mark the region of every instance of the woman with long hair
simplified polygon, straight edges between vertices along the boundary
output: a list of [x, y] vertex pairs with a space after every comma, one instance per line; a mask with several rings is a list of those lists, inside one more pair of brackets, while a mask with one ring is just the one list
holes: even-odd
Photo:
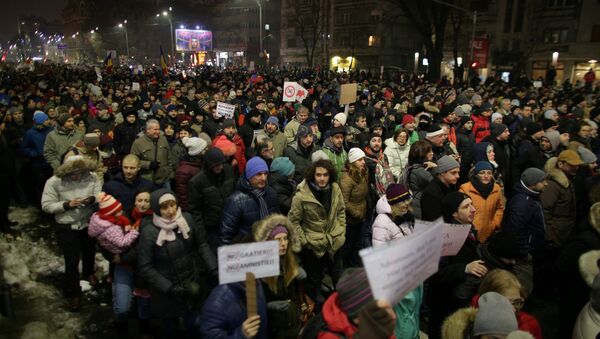
[[394, 132], [394, 137], [385, 140], [386, 147], [384, 153], [387, 157], [392, 173], [397, 180], [400, 177], [408, 163], [408, 155], [411, 147], [409, 141], [410, 132], [404, 128], [400, 128]]
[[437, 165], [433, 162], [433, 153], [431, 143], [424, 140], [420, 140], [411, 145], [408, 158], [407, 168], [403, 176], [406, 180], [402, 180], [399, 182], [408, 186], [413, 196], [412, 209], [413, 207], [413, 214], [418, 220], [421, 216], [421, 207], [420, 203], [422, 192], [431, 180], [433, 180], [433, 176], [430, 171]]

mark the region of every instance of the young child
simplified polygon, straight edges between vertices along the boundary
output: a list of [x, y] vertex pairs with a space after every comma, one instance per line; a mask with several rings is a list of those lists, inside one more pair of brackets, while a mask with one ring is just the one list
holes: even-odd
[[128, 247], [132, 245], [139, 235], [138, 231], [132, 227], [131, 223], [127, 217], [123, 215], [123, 209], [122, 204], [111, 195], [101, 192], [97, 198], [99, 206], [99, 210], [93, 214], [90, 220], [88, 230], [88, 234], [92, 237], [96, 238], [102, 247], [113, 254], [119, 254], [125, 251]]

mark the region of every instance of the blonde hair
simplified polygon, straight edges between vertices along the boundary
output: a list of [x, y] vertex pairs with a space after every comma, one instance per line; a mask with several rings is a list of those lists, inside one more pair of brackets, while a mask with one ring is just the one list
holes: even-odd
[[496, 292], [500, 294], [505, 294], [509, 289], [513, 288], [517, 288], [522, 298], [526, 298], [525, 292], [521, 284], [517, 278], [514, 274], [508, 271], [501, 269], [494, 269], [487, 274], [481, 282], [478, 292], [479, 295], [489, 292]]

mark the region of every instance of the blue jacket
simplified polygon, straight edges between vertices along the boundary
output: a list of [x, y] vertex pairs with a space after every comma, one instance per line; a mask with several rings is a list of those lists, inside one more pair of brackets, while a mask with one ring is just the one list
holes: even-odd
[[545, 224], [542, 205], [541, 205], [539, 193], [534, 192], [526, 188], [520, 181], [513, 187], [513, 195], [508, 204], [506, 210], [510, 212], [505, 214], [503, 229], [510, 230], [520, 235], [522, 241], [518, 242], [522, 245], [521, 253], [524, 254], [530, 253], [543, 246], [545, 242]]
[[44, 158], [44, 152], [43, 154], [44, 144], [47, 136], [51, 129], [50, 127], [46, 127], [42, 129], [31, 127], [25, 133], [21, 142], [20, 147], [21, 152], [28, 158], [33, 161], [34, 164], [39, 167], [49, 167], [49, 166]]
[[[201, 337], [205, 339], [246, 339], [242, 333], [242, 323], [247, 319], [246, 298], [245, 287], [244, 283], [232, 283], [228, 284], [220, 285], [213, 289], [202, 308], [200, 322]], [[267, 339], [267, 314], [266, 301], [261, 283], [257, 279], [257, 312], [261, 319], [260, 326], [258, 333], [254, 338], [259, 339]]]
[[124, 211], [130, 211], [134, 206], [135, 193], [143, 189], [147, 189], [151, 191], [155, 189], [154, 183], [138, 176], [137, 180], [130, 184], [123, 177], [122, 171], [120, 172], [104, 183], [103, 188], [102, 186], [103, 191], [111, 195], [121, 203]]
[[[262, 219], [260, 213], [260, 206], [257, 198], [251, 192], [252, 189], [248, 181], [242, 176], [238, 181], [236, 189], [225, 201], [221, 223], [221, 227], [218, 240], [220, 245], [227, 244], [231, 244], [236, 236], [241, 235], [251, 234], [252, 230], [252, 225], [257, 221]], [[280, 213], [279, 203], [277, 194], [273, 188], [266, 186], [264, 198], [268, 208], [268, 214], [276, 213]]]

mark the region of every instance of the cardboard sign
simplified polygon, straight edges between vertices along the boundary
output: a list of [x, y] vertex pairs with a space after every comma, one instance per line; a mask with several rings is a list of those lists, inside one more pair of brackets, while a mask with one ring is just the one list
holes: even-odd
[[416, 219], [414, 231], [418, 233], [426, 230], [434, 225], [441, 225], [442, 229], [442, 247], [441, 256], [453, 256], [457, 254], [463, 245], [468, 235], [471, 228], [471, 224], [451, 224], [443, 223], [441, 218], [434, 222], [431, 223]]
[[221, 102], [217, 102], [217, 115], [221, 117], [232, 119], [234, 118], [235, 105], [233, 105]]
[[295, 82], [284, 82], [283, 93], [283, 102], [292, 102], [296, 101], [300, 102], [305, 99], [308, 95], [308, 91], [302, 86]]
[[140, 84], [138, 82], [134, 82], [133, 81], [131, 90], [134, 91], [140, 91]]
[[351, 84], [345, 84], [341, 85], [341, 91], [340, 100], [339, 104], [342, 105], [348, 104], [356, 102], [357, 94], [357, 83], [353, 83]]
[[404, 238], [393, 241], [384, 246], [364, 249], [359, 252], [363, 262], [374, 298], [387, 300], [393, 305], [400, 301], [406, 294], [415, 288], [431, 275], [437, 272], [442, 245], [442, 225], [435, 225], [431, 227]]
[[219, 283], [222, 284], [244, 281], [246, 280], [246, 273], [250, 272], [254, 274], [255, 278], [261, 278], [280, 275], [279, 258], [279, 243], [276, 239], [272, 241], [259, 242], [219, 247], [218, 252]]

